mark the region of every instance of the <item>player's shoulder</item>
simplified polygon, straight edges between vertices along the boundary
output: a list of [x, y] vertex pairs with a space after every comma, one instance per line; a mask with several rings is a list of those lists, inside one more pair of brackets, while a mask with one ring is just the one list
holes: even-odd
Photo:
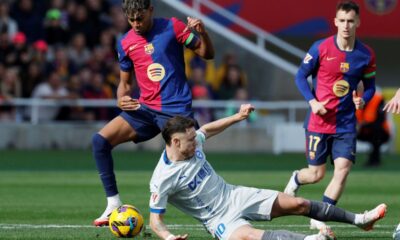
[[318, 40], [313, 43], [313, 46], [316, 47], [324, 47], [328, 48], [331, 47], [335, 47], [335, 36], [331, 36], [329, 37], [323, 38]]
[[356, 43], [355, 47], [360, 51], [368, 55], [375, 55], [373, 48], [368, 45], [365, 43], [357, 39], [356, 38]]

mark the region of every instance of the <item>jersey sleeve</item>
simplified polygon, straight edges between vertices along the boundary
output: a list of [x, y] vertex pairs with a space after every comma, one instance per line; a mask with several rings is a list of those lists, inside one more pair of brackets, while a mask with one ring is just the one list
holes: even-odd
[[370, 55], [370, 60], [368, 64], [363, 73], [364, 80], [365, 79], [367, 79], [374, 78], [376, 74], [376, 69], [375, 54], [373, 50], [369, 48], [371, 56]]
[[150, 184], [150, 189], [151, 195], [149, 203], [150, 211], [150, 212], [155, 213], [162, 214], [166, 212], [167, 203], [168, 199], [168, 195], [170, 190], [166, 181], [154, 181], [152, 180]]
[[317, 68], [319, 64], [319, 52], [318, 45], [319, 47], [319, 42], [315, 43], [314, 43], [307, 53], [302, 62], [296, 75], [295, 81], [298, 88], [301, 93], [307, 101], [309, 101], [314, 98], [314, 95], [311, 90], [307, 80], [308, 76], [310, 76]]
[[200, 41], [198, 37], [188, 29], [187, 28], [186, 24], [176, 18], [171, 18], [176, 38], [179, 43], [186, 46], [186, 47], [190, 49], [194, 49], [197, 45], [199, 41]]
[[128, 72], [132, 71], [133, 67], [133, 63], [131, 59], [126, 54], [124, 50], [123, 51], [122, 43], [122, 39], [120, 39], [117, 44], [117, 48], [118, 58], [121, 71]]
[[206, 136], [205, 135], [202, 131], [198, 130], [196, 132], [196, 141], [198, 148], [202, 148], [202, 146], [206, 140]]

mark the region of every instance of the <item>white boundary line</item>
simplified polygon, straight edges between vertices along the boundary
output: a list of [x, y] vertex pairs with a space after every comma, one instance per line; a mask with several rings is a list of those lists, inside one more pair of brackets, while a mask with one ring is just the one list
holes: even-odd
[[[0, 229], [19, 229], [23, 228], [28, 229], [41, 229], [62, 228], [96, 228], [92, 225], [85, 225], [51, 224], [8, 224], [0, 223]], [[280, 225], [274, 224], [253, 224], [254, 227], [282, 228], [304, 228], [308, 229], [310, 225], [306, 224], [278, 224]], [[200, 224], [173, 224], [171, 225], [167, 225], [168, 228], [173, 229], [204, 229], [204, 226]], [[343, 229], [350, 228], [355, 228], [354, 226], [348, 225], [328, 225], [334, 228], [339, 228]], [[375, 225], [376, 228], [387, 229], [395, 229], [395, 225]]]

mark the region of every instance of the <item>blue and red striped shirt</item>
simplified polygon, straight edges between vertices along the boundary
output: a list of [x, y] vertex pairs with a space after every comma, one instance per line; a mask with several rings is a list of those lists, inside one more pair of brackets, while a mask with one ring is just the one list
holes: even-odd
[[151, 30], [144, 35], [139, 35], [132, 29], [125, 34], [118, 42], [117, 48], [120, 66], [121, 70], [127, 72], [134, 70], [140, 91], [139, 102], [155, 110], [176, 113], [191, 111], [192, 101], [191, 93], [185, 73], [185, 66], [183, 54], [183, 45], [189, 48], [193, 48], [197, 43], [198, 39], [191, 31], [187, 29], [185, 24], [176, 18], [167, 19], [155, 18]]
[[[361, 42], [356, 39], [353, 51], [343, 51], [338, 48], [336, 41], [336, 35], [331, 37], [315, 42], [310, 49], [303, 61], [296, 76], [296, 83], [300, 91], [307, 101], [314, 99], [320, 102], [329, 101], [325, 106], [328, 112], [324, 115], [316, 115], [310, 110], [304, 125], [307, 130], [314, 132], [332, 134], [336, 133], [355, 132], [356, 128], [355, 106], [353, 102], [352, 94], [353, 90], [357, 90], [357, 86], [360, 81], [363, 81], [365, 91], [363, 98], [366, 103], [374, 96], [375, 88], [375, 74], [376, 70], [375, 57], [373, 50]], [[311, 91], [306, 78], [312, 74], [312, 85], [313, 89]]]

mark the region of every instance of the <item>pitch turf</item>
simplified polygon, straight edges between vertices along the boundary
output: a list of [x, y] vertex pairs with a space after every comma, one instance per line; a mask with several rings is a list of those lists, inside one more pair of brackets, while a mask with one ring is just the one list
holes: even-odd
[[[115, 239], [107, 228], [96, 228], [91, 226], [92, 220], [99, 215], [105, 206], [105, 199], [90, 151], [0, 151], [0, 239]], [[355, 227], [336, 223], [331, 224], [339, 239], [391, 239], [391, 235], [400, 218], [400, 156], [390, 155], [383, 155], [384, 165], [380, 168], [366, 169], [361, 166], [366, 156], [358, 155], [358, 162], [349, 177], [347, 187], [338, 205], [357, 212], [372, 208], [380, 202], [385, 202], [389, 205], [387, 217], [378, 223], [374, 231], [364, 232]], [[207, 158], [218, 172], [230, 183], [282, 190], [286, 183], [293, 169], [304, 166], [305, 162], [303, 155], [290, 154], [277, 156], [265, 154], [208, 154]], [[141, 209], [148, 225], [148, 184], [152, 172], [160, 153], [144, 152], [115, 152], [117, 179], [119, 183], [120, 193], [124, 202], [134, 205]], [[199, 223], [169, 206], [165, 221], [175, 233], [190, 233], [190, 239], [211, 239]], [[264, 229], [285, 229], [305, 233], [312, 233], [308, 228], [308, 219], [301, 217], [285, 217], [268, 222], [253, 223], [258, 227]], [[331, 174], [331, 166], [324, 182], [303, 187], [299, 192], [300, 196], [319, 200]], [[157, 239], [154, 235], [140, 238]]]

